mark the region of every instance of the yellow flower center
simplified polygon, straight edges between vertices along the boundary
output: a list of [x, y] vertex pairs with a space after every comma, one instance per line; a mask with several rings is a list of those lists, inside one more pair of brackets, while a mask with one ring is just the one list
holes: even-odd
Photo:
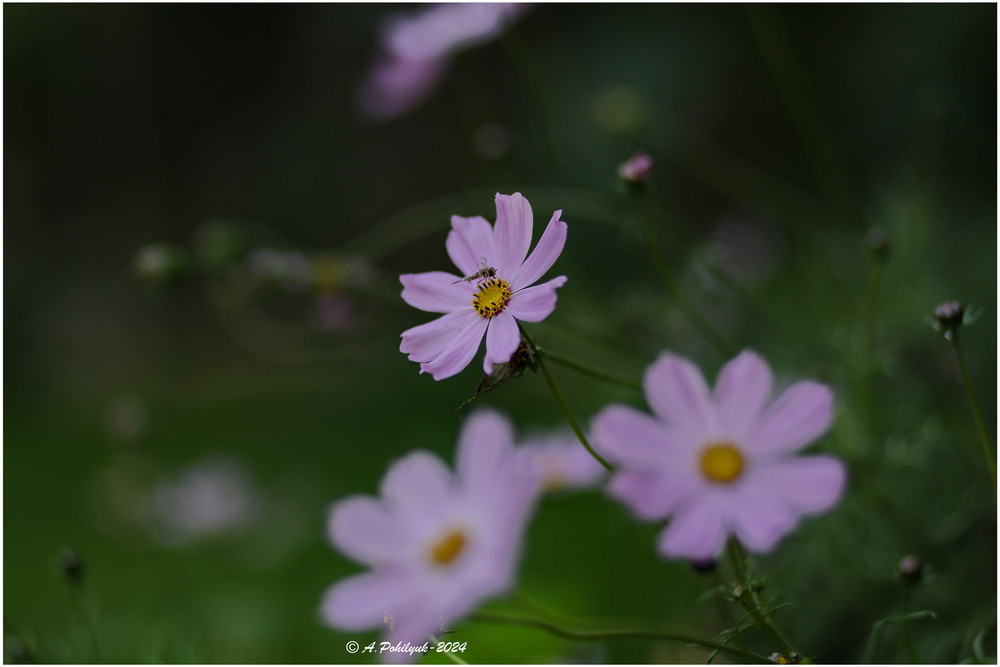
[[741, 475], [744, 465], [743, 457], [738, 448], [729, 442], [709, 443], [703, 450], [700, 463], [703, 474], [711, 481], [721, 483], [730, 483]]
[[492, 277], [479, 283], [479, 289], [473, 298], [472, 304], [477, 313], [486, 318], [492, 318], [501, 312], [507, 304], [511, 295], [511, 291], [507, 282], [496, 277]]
[[466, 536], [461, 530], [453, 529], [432, 547], [430, 554], [432, 562], [436, 565], [441, 566], [446, 566], [452, 563], [464, 551], [466, 544]]

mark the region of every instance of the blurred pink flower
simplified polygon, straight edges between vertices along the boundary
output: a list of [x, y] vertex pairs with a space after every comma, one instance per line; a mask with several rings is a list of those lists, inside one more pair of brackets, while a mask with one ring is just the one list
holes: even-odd
[[653, 167], [654, 162], [651, 156], [643, 152], [637, 152], [634, 156], [624, 163], [619, 166], [618, 173], [619, 177], [628, 183], [637, 184], [643, 183], [648, 179]]
[[363, 112], [375, 118], [390, 118], [406, 112], [420, 104], [440, 81], [446, 71], [448, 59], [457, 51], [493, 39], [502, 31], [505, 25], [521, 13], [528, 5], [509, 3], [455, 3], [429, 6], [416, 13], [390, 15], [382, 25], [381, 50], [369, 76], [359, 88], [357, 100]]
[[[511, 422], [495, 412], [478, 412], [464, 422], [457, 450], [454, 476], [434, 454], [416, 451], [392, 465], [381, 483], [381, 498], [354, 495], [339, 502], [332, 508], [328, 526], [329, 539], [336, 549], [371, 569], [334, 584], [325, 594], [321, 615], [330, 626], [350, 633], [385, 626], [388, 641], [420, 645], [474, 610], [484, 599], [507, 591], [514, 582], [524, 531], [536, 499], [537, 477], [516, 455]], [[408, 659], [405, 654], [382, 655], [391, 659]]]
[[598, 484], [604, 479], [606, 471], [580, 443], [572, 432], [566, 431], [552, 435], [529, 438], [518, 448], [518, 453], [537, 471], [542, 491], [557, 491], [592, 487]]
[[403, 285], [402, 298], [410, 305], [429, 312], [446, 313], [442, 317], [403, 332], [400, 350], [438, 381], [462, 371], [475, 355], [485, 334], [486, 346], [483, 368], [488, 375], [495, 365], [507, 363], [521, 342], [517, 321], [537, 322], [543, 320], [555, 309], [556, 290], [567, 281], [564, 275], [530, 288], [557, 260], [566, 241], [567, 224], [559, 219], [562, 211], [555, 212], [531, 255], [526, 257], [532, 238], [533, 219], [530, 204], [519, 192], [512, 195], [496, 195], [497, 220], [494, 228], [483, 217], [465, 218], [454, 216], [446, 245], [449, 256], [461, 272], [459, 276], [441, 271], [399, 276]]
[[689, 361], [665, 352], [645, 373], [644, 390], [654, 416], [618, 404], [607, 407], [593, 420], [593, 440], [603, 454], [619, 465], [609, 484], [609, 491], [644, 520], [672, 519], [659, 538], [658, 548], [665, 556], [702, 561], [715, 557], [732, 533], [752, 552], [770, 552], [781, 538], [794, 529], [802, 516], [826, 511], [838, 502], [846, 481], [845, 466], [832, 456], [792, 456], [795, 452], [823, 434], [831, 426], [833, 397], [827, 386], [811, 381], [797, 382], [766, 408], [772, 385], [772, 374], [764, 359], [746, 350], [722, 367], [712, 393], [698, 369]]

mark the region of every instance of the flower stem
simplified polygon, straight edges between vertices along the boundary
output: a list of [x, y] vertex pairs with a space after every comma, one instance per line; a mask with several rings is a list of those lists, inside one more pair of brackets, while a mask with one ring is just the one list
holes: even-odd
[[639, 210], [643, 237], [649, 250], [654, 264], [661, 277], [668, 292], [690, 325], [718, 351], [723, 357], [728, 358], [732, 356], [731, 348], [722, 337], [704, 317], [686, 298], [673, 278], [669, 268], [663, 258], [658, 244], [656, 240], [652, 220], [641, 196], [636, 192], [634, 199]]
[[581, 374], [612, 384], [629, 389], [642, 392], [642, 387], [640, 383], [608, 373], [587, 367], [565, 358], [551, 353], [544, 350], [541, 354], [548, 359], [563, 366], [576, 371]]
[[753, 663], [769, 663], [766, 657], [734, 646], [714, 641], [697, 639], [675, 633], [641, 629], [624, 629], [593, 631], [572, 630], [560, 627], [542, 620], [487, 613], [479, 613], [472, 617], [473, 621], [498, 624], [534, 627], [566, 639], [578, 641], [597, 641], [609, 639], [647, 639], [672, 641], [695, 645], [726, 653]]
[[957, 330], [952, 336], [947, 336], [953, 345], [967, 394], [968, 394], [986, 462], [987, 468], [992, 480], [995, 493], [997, 489], [997, 477], [996, 466], [992, 448], [985, 424], [964, 360], [958, 340]]
[[731, 564], [737, 577], [744, 589], [744, 593], [738, 599], [751, 615], [760, 629], [770, 639], [781, 654], [787, 659], [792, 660], [793, 655], [797, 653], [775, 624], [762, 611], [762, 605], [756, 591], [751, 585], [745, 561], [746, 557], [742, 549], [736, 540], [732, 538], [727, 546]]
[[[904, 640], [909, 656], [910, 661], [915, 664], [919, 662], [916, 650], [914, 645], [911, 625], [907, 619], [902, 621]], [[911, 612], [911, 592], [909, 586], [903, 586], [903, 611], [904, 617], [908, 617]]]
[[538, 367], [541, 371], [561, 410], [574, 433], [585, 448], [601, 465], [609, 471], [613, 471], [614, 467], [595, 451], [588, 441], [579, 425], [573, 416], [561, 392], [555, 382], [546, 364], [535, 343], [519, 323], [517, 324], [524, 339], [530, 346], [535, 354]]

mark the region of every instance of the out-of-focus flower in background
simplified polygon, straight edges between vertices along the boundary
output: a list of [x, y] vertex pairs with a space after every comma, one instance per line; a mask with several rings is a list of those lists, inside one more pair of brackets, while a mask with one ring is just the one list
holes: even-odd
[[[322, 604], [322, 614], [328, 625], [348, 632], [384, 627], [390, 641], [420, 645], [475, 609], [485, 599], [507, 591], [514, 582], [525, 528], [537, 497], [538, 480], [533, 469], [517, 455], [511, 421], [495, 412], [478, 412], [465, 421], [459, 438], [454, 475], [436, 455], [417, 451], [392, 465], [381, 483], [381, 499], [358, 495], [341, 500], [331, 509], [328, 537], [335, 548], [371, 569], [338, 582], [327, 591]], [[381, 654], [395, 661], [413, 658], [405, 653]]]
[[654, 163], [653, 158], [645, 152], [639, 151], [631, 158], [619, 166], [618, 171], [619, 178], [625, 182], [632, 185], [640, 185], [646, 182], [651, 174]]
[[415, 12], [392, 14], [385, 19], [381, 29], [380, 52], [367, 78], [358, 89], [356, 101], [362, 112], [373, 119], [387, 119], [406, 113], [424, 101], [446, 72], [449, 58], [456, 52], [490, 40], [498, 36], [506, 25], [520, 15], [529, 5], [510, 3], [455, 3], [432, 5]]
[[179, 474], [160, 481], [152, 491], [152, 529], [155, 536], [167, 545], [180, 546], [202, 540], [235, 535], [252, 523], [258, 508], [257, 495], [248, 474], [238, 462], [224, 457], [206, 460], [182, 470]]
[[567, 237], [567, 224], [560, 220], [561, 210], [555, 212], [532, 253], [528, 255], [532, 237], [533, 216], [530, 204], [521, 194], [503, 195], [496, 194], [497, 221], [493, 228], [483, 217], [465, 218], [454, 216], [446, 245], [449, 256], [465, 277], [439, 271], [399, 276], [403, 285], [402, 298], [410, 305], [428, 312], [445, 313], [442, 317], [403, 332], [400, 350], [438, 381], [461, 372], [475, 355], [485, 335], [487, 345], [482, 368], [489, 375], [497, 364], [508, 363], [522, 341], [517, 321], [538, 322], [549, 316], [556, 306], [556, 290], [568, 280], [563, 276], [532, 286], [555, 262], [561, 253]]
[[665, 352], [645, 373], [644, 389], [653, 417], [621, 404], [607, 407], [595, 417], [592, 430], [595, 446], [618, 466], [609, 483], [609, 491], [643, 519], [651, 521], [670, 517], [671, 521], [659, 538], [659, 551], [668, 557], [705, 561], [716, 557], [732, 533], [752, 552], [768, 552], [807, 515], [827, 511], [839, 501], [846, 481], [846, 470], [840, 459], [819, 455], [797, 457], [792, 454], [825, 433], [833, 421], [833, 395], [825, 385], [810, 381], [797, 382], [765, 408], [772, 389], [772, 373], [764, 359], [746, 350], [721, 368], [714, 391], [710, 391], [700, 371], [689, 361]]
[[536, 470], [539, 477], [541, 491], [548, 492], [589, 488], [598, 485], [606, 476], [606, 470], [582, 445], [571, 431], [564, 431], [554, 434], [531, 437], [525, 440], [518, 449], [518, 453]]

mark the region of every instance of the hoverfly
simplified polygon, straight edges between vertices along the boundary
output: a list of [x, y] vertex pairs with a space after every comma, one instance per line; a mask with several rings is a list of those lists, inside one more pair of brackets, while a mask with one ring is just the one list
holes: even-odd
[[455, 281], [451, 284], [456, 284], [462, 282], [471, 282], [477, 279], [481, 281], [487, 278], [495, 277], [496, 273], [496, 269], [489, 266], [485, 257], [480, 257], [477, 264], [477, 272], [471, 275], [464, 277], [457, 281]]

